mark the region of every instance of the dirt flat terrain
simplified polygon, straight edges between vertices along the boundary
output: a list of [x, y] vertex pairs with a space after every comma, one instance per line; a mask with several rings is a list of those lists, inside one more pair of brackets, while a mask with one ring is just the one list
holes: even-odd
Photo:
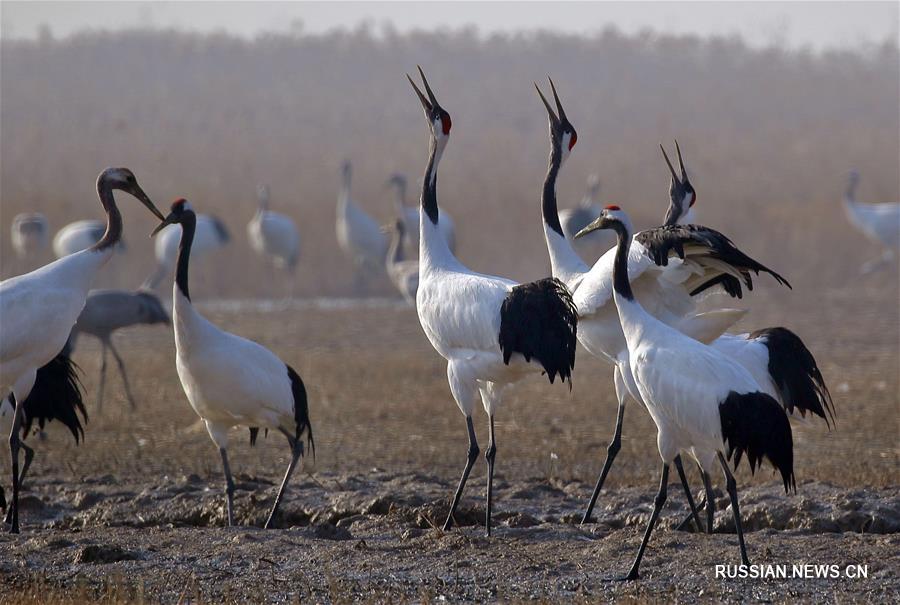
[[[783, 323], [796, 329], [814, 351], [836, 399], [837, 425], [831, 432], [819, 421], [794, 424], [798, 494], [786, 496], [768, 465], [752, 477], [744, 465], [737, 474], [752, 563], [868, 565], [868, 579], [716, 579], [714, 565], [740, 561], [727, 498], [719, 492], [715, 536], [674, 530], [686, 507], [680, 487], [672, 482], [660, 528], [650, 542], [640, 582], [622, 583], [614, 579], [627, 571], [650, 513], [658, 479], [655, 428], [646, 412], [632, 404], [626, 412], [622, 449], [598, 504], [596, 525], [578, 526], [613, 428], [615, 406], [610, 369], [580, 351], [573, 390], [532, 378], [513, 389], [497, 416], [498, 445], [494, 537], [483, 538], [484, 462], [476, 463], [458, 516], [463, 528], [439, 531], [466, 453], [465, 426], [446, 386], [445, 367], [422, 335], [413, 310], [394, 302], [201, 303], [200, 308], [217, 324], [266, 344], [298, 369], [308, 387], [318, 455], [305, 461], [288, 493], [277, 530], [259, 530], [289, 458], [285, 440], [273, 434], [249, 447], [246, 430], [235, 431], [229, 457], [237, 477], [237, 528], [225, 528], [223, 485], [217, 452], [184, 397], [174, 369], [174, 348], [169, 327], [132, 329], [117, 336], [139, 405], [130, 410], [114, 370], [102, 411], [94, 404], [99, 364], [97, 343], [83, 338], [74, 357], [82, 368], [91, 417], [80, 447], [60, 427], [49, 425], [45, 438], [28, 437], [37, 454], [22, 501], [22, 535], [0, 535], [0, 601], [11, 602], [60, 597], [174, 602], [404, 600], [677, 600], [685, 602], [751, 599], [770, 601], [890, 601], [900, 590], [896, 315], [888, 311], [897, 296], [896, 284], [861, 286], [852, 296], [844, 290], [826, 291], [812, 313], [807, 299], [761, 288], [755, 294], [770, 300], [742, 322], [746, 329]], [[486, 441], [485, 415], [476, 412], [476, 428]], [[695, 490], [701, 484], [694, 468], [688, 468]]]

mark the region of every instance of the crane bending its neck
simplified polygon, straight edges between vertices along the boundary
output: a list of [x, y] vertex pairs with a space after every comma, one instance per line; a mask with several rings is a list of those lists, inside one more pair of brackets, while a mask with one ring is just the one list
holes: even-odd
[[179, 245], [176, 273], [176, 285], [186, 299], [191, 300], [189, 292], [188, 275], [191, 249], [194, 238], [196, 227], [196, 214], [191, 210], [186, 210], [180, 221], [182, 233]]

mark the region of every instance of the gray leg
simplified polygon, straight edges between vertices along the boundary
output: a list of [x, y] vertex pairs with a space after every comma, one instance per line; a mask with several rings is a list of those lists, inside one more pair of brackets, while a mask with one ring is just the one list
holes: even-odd
[[303, 444], [301, 440], [290, 436], [289, 441], [292, 451], [292, 457], [280, 487], [270, 514], [264, 526], [265, 530], [271, 528], [274, 519], [282, 499], [289, 480], [294, 470], [298, 460], [303, 454]]
[[654, 501], [654, 509], [648, 524], [638, 552], [629, 573], [624, 579], [627, 580], [634, 580], [639, 578], [639, 566], [654, 526], [658, 518], [660, 511], [666, 500], [667, 496], [667, 487], [669, 467], [667, 463], [663, 463], [659, 490]]
[[9, 438], [12, 469], [12, 487], [11, 520], [10, 533], [19, 533], [18, 511], [19, 485], [19, 475], [18, 456], [21, 443], [19, 435], [24, 413], [23, 407], [14, 394], [10, 394], [10, 401], [14, 404], [15, 409], [12, 426]]
[[723, 455], [720, 452], [718, 456], [727, 481], [727, 490], [729, 494], [740, 548], [742, 561], [744, 565], [750, 565], [746, 550], [738, 501], [736, 486], [736, 482]]
[[467, 416], [466, 419], [469, 444], [467, 461], [457, 489], [454, 496], [448, 516], [443, 527], [443, 531], [447, 531], [452, 527], [454, 515], [472, 467], [480, 451], [477, 442], [471, 416]]
[[622, 426], [624, 417], [625, 400], [622, 396], [619, 401], [614, 436], [607, 449], [607, 456], [591, 497], [590, 501], [581, 521], [581, 524], [589, 523], [591, 515], [597, 499], [616, 456], [620, 450]]
[[106, 341], [101, 339], [101, 344], [102, 348], [101, 355], [101, 360], [100, 377], [98, 391], [97, 407], [98, 411], [102, 410], [107, 367], [107, 345]]
[[486, 530], [486, 535], [490, 538], [491, 531], [492, 495], [492, 486], [494, 470], [494, 464], [496, 452], [494, 425], [494, 417], [490, 415], [489, 422], [489, 445], [485, 455], [488, 467], [487, 499], [486, 520], [485, 524]]
[[135, 409], [135, 401], [131, 391], [123, 360], [110, 340], [109, 347], [116, 361], [123, 380], [124, 389], [131, 408]]
[[233, 495], [235, 488], [225, 448], [220, 448], [220, 454], [222, 459], [223, 467], [226, 483], [226, 497], [228, 524], [229, 527], [234, 525], [233, 508]]
[[696, 528], [699, 534], [703, 531], [697, 512], [693, 497], [684, 471], [682, 461], [680, 455], [675, 457], [674, 462], [685, 493]]

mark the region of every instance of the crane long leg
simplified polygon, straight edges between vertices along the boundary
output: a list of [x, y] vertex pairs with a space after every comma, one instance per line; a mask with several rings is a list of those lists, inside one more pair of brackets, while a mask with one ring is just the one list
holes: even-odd
[[654, 509], [648, 524], [637, 554], [630, 571], [624, 580], [634, 580], [639, 578], [639, 567], [647, 544], [662, 507], [667, 499], [667, 488], [669, 467], [667, 463], [663, 463], [659, 490], [654, 501]]
[[727, 481], [727, 490], [729, 494], [741, 553], [742, 563], [749, 566], [750, 564], [746, 550], [741, 520], [736, 487], [736, 482], [723, 455], [719, 453], [718, 457]]
[[[24, 463], [19, 475], [19, 482], [20, 490], [24, 483], [25, 477], [34, 457], [34, 450], [22, 441], [20, 441], [20, 446], [24, 452], [25, 458]], [[5, 496], [0, 487], [0, 503], [4, 509], [6, 508], [6, 514], [4, 520], [4, 524], [10, 524], [12, 519], [12, 509], [6, 507]]]
[[9, 439], [12, 469], [12, 487], [11, 520], [10, 533], [19, 533], [18, 510], [19, 486], [19, 475], [18, 456], [21, 443], [19, 434], [24, 413], [23, 405], [14, 394], [10, 394], [10, 400], [14, 405], [15, 409], [14, 413], [12, 426]]
[[227, 515], [229, 527], [234, 525], [233, 508], [233, 495], [235, 488], [228, 460], [227, 453], [224, 447], [219, 449], [222, 460], [226, 483], [226, 487], [225, 491], [226, 495]]
[[714, 529], [715, 498], [713, 492], [709, 473], [700, 468], [701, 474], [703, 479], [706, 497], [707, 529], [707, 534], [712, 534]]
[[106, 341], [101, 339], [101, 360], [100, 377], [98, 391], [97, 408], [99, 413], [102, 408], [107, 368], [107, 345]]
[[594, 506], [615, 458], [620, 450], [621, 444], [621, 435], [624, 416], [625, 404], [624, 393], [619, 400], [614, 436], [607, 449], [607, 456], [591, 497], [590, 501], [581, 521], [581, 524], [589, 523]]
[[134, 398], [132, 394], [124, 363], [121, 357], [111, 341], [109, 343], [109, 348], [113, 355], [116, 361], [123, 380], [123, 383], [127, 398], [132, 409], [136, 408]]
[[288, 483], [299, 459], [303, 454], [303, 444], [301, 440], [293, 437], [288, 438], [292, 451], [291, 460], [289, 464], [277, 495], [272, 509], [264, 526], [265, 529], [270, 529], [282, 499]]
[[[698, 511], [705, 509], [707, 518], [706, 533], [712, 534], [714, 527], [715, 499], [713, 493], [709, 474], [699, 464], [697, 465], [704, 483], [705, 495], [700, 501], [696, 509]], [[694, 517], [693, 513], [689, 513], [676, 527], [676, 531], [684, 531]], [[712, 501], [712, 504], [707, 504]]]
[[487, 462], [488, 468], [487, 499], [486, 518], [485, 524], [486, 530], [486, 535], [490, 538], [491, 531], [492, 495], [492, 488], [494, 469], [494, 464], [496, 453], [494, 422], [494, 418], [492, 414], [489, 418], [489, 445], [486, 451], [485, 456]]
[[693, 519], [698, 533], [702, 533], [703, 528], [699, 518], [692, 494], [684, 471], [680, 454], [674, 458], [674, 463], [680, 478], [691, 511], [690, 515]]
[[443, 531], [448, 531], [452, 526], [454, 519], [454, 515], [472, 467], [480, 452], [473, 426], [471, 415], [466, 417], [469, 444], [466, 464], [452, 502], [448, 516], [443, 527]]

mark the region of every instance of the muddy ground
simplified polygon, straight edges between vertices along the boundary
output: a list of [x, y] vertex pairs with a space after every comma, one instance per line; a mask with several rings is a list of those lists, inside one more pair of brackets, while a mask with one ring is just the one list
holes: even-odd
[[[308, 387], [317, 448], [316, 460], [307, 459], [289, 489], [277, 530], [259, 530], [289, 457], [285, 442], [273, 434], [250, 449], [246, 431], [235, 431], [229, 456], [238, 481], [237, 518], [242, 527], [225, 528], [223, 486], [217, 453], [186, 401], [175, 374], [172, 333], [165, 327], [132, 329], [117, 336], [139, 404], [130, 410], [113, 364], [102, 411], [96, 405], [99, 346], [85, 338], [74, 356], [82, 368], [91, 416], [82, 446], [57, 426], [47, 427], [46, 438], [28, 437], [37, 455], [22, 501], [22, 535], [0, 535], [0, 601], [7, 604], [97, 598], [112, 602], [260, 601], [281, 602], [522, 600], [575, 601], [891, 601], [900, 593], [900, 527], [896, 281], [882, 280], [805, 296], [761, 288], [754, 294], [765, 301], [740, 326], [746, 329], [782, 324], [794, 328], [813, 350], [836, 399], [837, 424], [830, 432], [822, 422], [797, 423], [794, 432], [798, 494], [785, 496], [769, 466], [752, 476], [744, 465], [737, 473], [750, 557], [753, 563], [868, 565], [868, 579], [716, 579], [714, 565], [740, 561], [727, 498], [719, 492], [715, 536], [697, 535], [673, 528], [685, 511], [684, 493], [672, 482], [660, 529], [652, 538], [638, 583], [615, 581], [628, 570], [652, 506], [659, 473], [653, 421], [634, 404], [626, 412], [622, 449], [597, 508], [598, 524], [577, 525], [611, 437], [615, 410], [610, 370], [580, 352], [573, 391], [535, 378], [513, 389], [497, 416], [498, 445], [494, 537], [483, 538], [485, 463], [476, 463], [459, 515], [462, 528], [439, 531], [465, 456], [465, 424], [447, 390], [444, 365], [423, 338], [413, 310], [394, 303], [242, 306], [209, 303], [201, 307], [217, 324], [266, 344], [298, 369]], [[486, 441], [485, 416], [476, 413], [476, 429]], [[689, 464], [689, 479], [699, 488], [697, 471]]]

